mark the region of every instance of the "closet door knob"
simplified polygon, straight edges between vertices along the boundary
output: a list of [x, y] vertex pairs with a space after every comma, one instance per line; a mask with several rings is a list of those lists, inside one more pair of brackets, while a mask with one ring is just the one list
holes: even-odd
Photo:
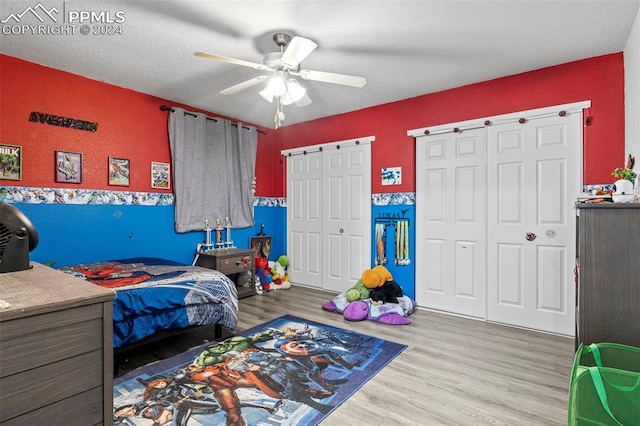
[[341, 232], [341, 234], [345, 231], [341, 228], [339, 231], [340, 234]]
[[532, 233], [528, 232], [525, 237], [527, 241], [532, 241], [536, 239], [537, 237], [535, 233]]

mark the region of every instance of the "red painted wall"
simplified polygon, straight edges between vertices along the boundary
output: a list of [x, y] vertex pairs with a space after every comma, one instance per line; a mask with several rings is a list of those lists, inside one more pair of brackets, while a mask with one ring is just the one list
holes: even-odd
[[[622, 53], [616, 53], [466, 86], [304, 123], [266, 130], [268, 135], [259, 135], [257, 171], [257, 196], [285, 196], [284, 166], [279, 155], [281, 149], [374, 135], [376, 139], [373, 145], [372, 189], [374, 193], [415, 191], [414, 163], [415, 157], [413, 140], [405, 134], [411, 129], [572, 102], [591, 100], [592, 125], [585, 128], [584, 165], [584, 184], [613, 183], [610, 173], [624, 156], [624, 66]], [[63, 186], [97, 189], [124, 189], [107, 184], [107, 157], [112, 156], [131, 159], [131, 185], [126, 190], [150, 191], [150, 161], [170, 162], [170, 155], [167, 131], [167, 113], [159, 110], [160, 105], [177, 105], [193, 111], [197, 109], [0, 54], [0, 143], [24, 146], [23, 177], [21, 181], [0, 180], [0, 185], [56, 187]], [[84, 153], [84, 171], [82, 185], [54, 183], [54, 153], [55, 149]], [[28, 118], [33, 111], [99, 123], [95, 133], [29, 122]], [[403, 167], [403, 184], [396, 186], [380, 186], [380, 168], [397, 166]]]
[[[168, 112], [159, 110], [161, 105], [176, 105], [192, 111], [201, 111], [213, 116], [219, 115], [144, 94], [39, 65], [4, 55], [0, 55], [0, 143], [23, 146], [23, 173], [21, 181], [0, 180], [0, 185], [9, 185], [43, 187], [62, 187], [140, 191], [168, 192], [172, 190], [151, 189], [151, 162], [171, 162], [167, 128]], [[81, 184], [55, 183], [54, 153], [57, 149], [83, 153], [83, 179]], [[27, 121], [32, 111], [98, 123], [97, 132], [89, 132]], [[130, 187], [108, 186], [108, 156], [130, 159], [131, 169]], [[259, 168], [257, 179], [272, 185], [273, 177], [269, 170]], [[272, 134], [259, 143], [259, 148], [268, 144]]]
[[[589, 100], [593, 103], [588, 113], [593, 118], [592, 125], [585, 127], [584, 166], [584, 184], [612, 183], [611, 170], [624, 166], [618, 160], [624, 157], [624, 66], [622, 53], [615, 53], [470, 85], [309, 122], [283, 127], [277, 130], [277, 139], [282, 149], [375, 135], [376, 139], [372, 146], [372, 193], [415, 191], [414, 163], [415, 159], [413, 138], [407, 136], [407, 131], [412, 129], [555, 105]], [[399, 166], [403, 168], [402, 185], [382, 187], [380, 180], [380, 168]], [[275, 190], [284, 194], [285, 187], [281, 186]]]

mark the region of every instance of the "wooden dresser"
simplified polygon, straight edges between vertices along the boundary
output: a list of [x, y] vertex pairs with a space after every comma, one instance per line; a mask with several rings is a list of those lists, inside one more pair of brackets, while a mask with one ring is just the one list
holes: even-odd
[[48, 424], [81, 425], [102, 425], [113, 424], [113, 395], [112, 300], [116, 297], [114, 292], [31, 261], [33, 268], [25, 271], [0, 274], [0, 300], [9, 303], [0, 312], [0, 424], [5, 425], [43, 425]]
[[576, 308], [576, 347], [581, 343], [585, 344], [609, 342], [640, 347], [640, 203], [613, 203], [593, 204], [583, 203], [576, 205], [578, 217], [577, 265], [578, 269]]

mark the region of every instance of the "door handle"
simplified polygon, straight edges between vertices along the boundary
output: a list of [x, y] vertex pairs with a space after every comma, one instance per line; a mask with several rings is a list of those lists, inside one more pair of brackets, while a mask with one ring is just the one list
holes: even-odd
[[341, 228], [340, 228], [339, 233], [343, 234], [342, 233], [345, 231]]
[[535, 233], [528, 232], [525, 237], [527, 241], [532, 241], [536, 239], [537, 237]]

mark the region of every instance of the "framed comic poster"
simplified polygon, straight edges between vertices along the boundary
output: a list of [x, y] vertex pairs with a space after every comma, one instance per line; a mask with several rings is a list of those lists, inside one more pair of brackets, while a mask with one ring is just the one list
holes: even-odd
[[108, 169], [109, 185], [128, 186], [130, 185], [130, 160], [121, 158], [109, 157], [108, 160]]
[[83, 165], [82, 160], [82, 154], [73, 152], [61, 151], [55, 151], [55, 181], [63, 183], [82, 183], [82, 169]]
[[0, 144], [0, 179], [13, 180], [22, 180], [22, 162], [23, 156], [22, 147], [20, 146], [4, 144]]
[[151, 165], [151, 187], [154, 188], [166, 189], [170, 189], [170, 163], [152, 162]]

